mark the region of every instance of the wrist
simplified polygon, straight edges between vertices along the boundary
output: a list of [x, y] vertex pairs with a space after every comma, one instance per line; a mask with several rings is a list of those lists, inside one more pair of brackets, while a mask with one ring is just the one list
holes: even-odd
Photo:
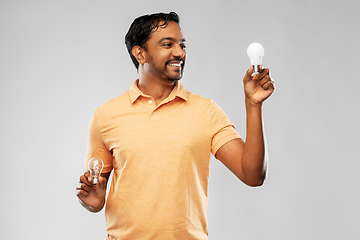
[[245, 97], [245, 105], [247, 109], [251, 108], [252, 109], [261, 109], [262, 107], [262, 102], [255, 102], [250, 99], [251, 98]]
[[80, 199], [79, 200], [80, 204], [86, 209], [91, 212], [95, 213], [100, 212], [103, 208], [105, 204], [105, 198], [98, 206], [94, 207], [89, 205], [85, 203]]
[[91, 212], [94, 213], [100, 212], [102, 209], [102, 207], [98, 207], [86, 206], [86, 209]]

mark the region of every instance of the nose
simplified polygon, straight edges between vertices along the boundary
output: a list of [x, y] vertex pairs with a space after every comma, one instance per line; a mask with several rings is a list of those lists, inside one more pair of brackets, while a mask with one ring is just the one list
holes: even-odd
[[179, 44], [176, 44], [173, 52], [173, 56], [178, 57], [184, 58], [186, 56], [186, 52], [183, 47]]

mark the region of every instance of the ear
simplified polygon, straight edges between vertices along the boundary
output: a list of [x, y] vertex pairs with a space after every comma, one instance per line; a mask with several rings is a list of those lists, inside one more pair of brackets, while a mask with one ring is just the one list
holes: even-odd
[[136, 58], [139, 63], [140, 64], [144, 64], [145, 62], [145, 53], [144, 49], [139, 46], [134, 46], [132, 50], [132, 53], [135, 58]]

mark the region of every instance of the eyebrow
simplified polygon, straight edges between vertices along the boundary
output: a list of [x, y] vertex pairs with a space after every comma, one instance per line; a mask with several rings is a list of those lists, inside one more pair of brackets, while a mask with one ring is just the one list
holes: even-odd
[[[170, 41], [177, 42], [175, 38], [171, 37], [163, 37], [165, 38], [161, 38], [159, 41], [159, 43], [161, 43], [165, 41]], [[182, 43], [186, 42], [185, 38], [184, 38], [179, 42]]]

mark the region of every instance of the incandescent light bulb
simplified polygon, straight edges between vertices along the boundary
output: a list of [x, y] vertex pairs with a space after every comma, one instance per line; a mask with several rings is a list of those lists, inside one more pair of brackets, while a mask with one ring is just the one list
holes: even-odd
[[247, 55], [249, 56], [251, 64], [254, 68], [254, 73], [259, 73], [259, 66], [262, 65], [262, 58], [264, 54], [264, 48], [261, 44], [257, 43], [253, 43], [249, 45], [247, 49]]
[[93, 178], [92, 182], [95, 186], [98, 183], [99, 179], [99, 177], [103, 168], [103, 162], [100, 158], [94, 157], [95, 158], [91, 158], [88, 163], [88, 167], [90, 172], [90, 176]]

